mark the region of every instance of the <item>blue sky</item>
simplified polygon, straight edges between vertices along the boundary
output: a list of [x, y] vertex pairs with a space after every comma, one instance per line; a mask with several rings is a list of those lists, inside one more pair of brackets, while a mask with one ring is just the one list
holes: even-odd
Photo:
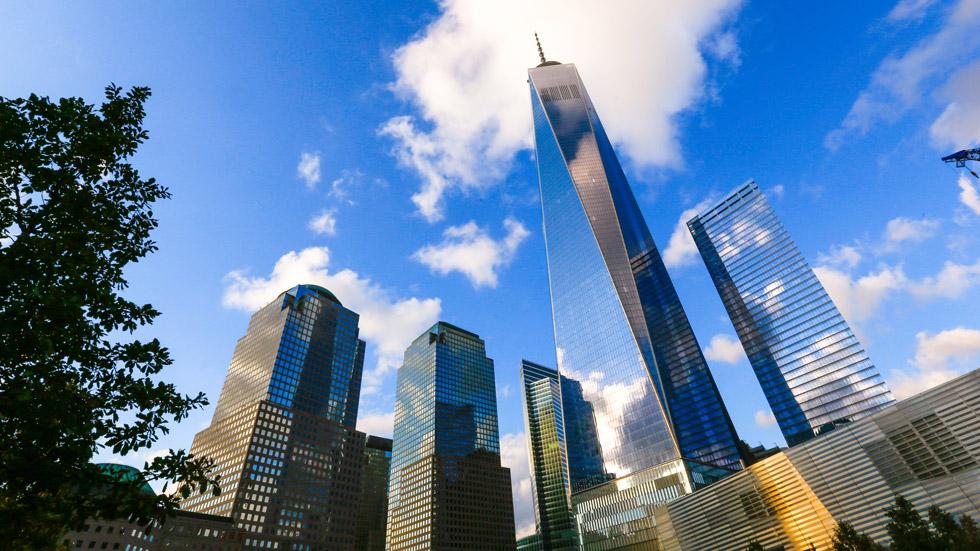
[[[519, 534], [533, 530], [517, 372], [521, 357], [555, 365], [549, 295], [530, 133], [525, 69], [537, 63], [531, 32], [540, 32], [549, 58], [576, 63], [623, 161], [741, 437], [752, 443], [783, 443], [720, 301], [679, 222], [707, 201], [754, 177], [898, 394], [913, 392], [980, 364], [980, 189], [976, 180], [939, 161], [941, 154], [980, 143], [980, 0], [810, 3], [805, 13], [784, 3], [716, 1], [699, 3], [624, 3], [614, 12], [604, 4], [441, 3], [373, 2], [266, 6], [250, 3], [0, 3], [0, 95], [82, 96], [95, 103], [108, 82], [153, 87], [146, 124], [151, 136], [134, 163], [171, 189], [175, 198], [158, 206], [160, 251], [130, 269], [131, 297], [154, 304], [164, 314], [149, 332], [169, 346], [176, 361], [168, 376], [188, 393], [203, 391], [216, 403], [235, 342], [244, 332], [250, 311], [290, 285], [308, 280], [324, 283], [361, 314], [368, 355], [359, 427], [375, 433], [389, 432], [395, 367], [407, 342], [438, 317], [481, 334], [496, 365], [503, 457], [513, 471]], [[212, 407], [176, 426], [154, 449], [185, 447], [211, 417]]]

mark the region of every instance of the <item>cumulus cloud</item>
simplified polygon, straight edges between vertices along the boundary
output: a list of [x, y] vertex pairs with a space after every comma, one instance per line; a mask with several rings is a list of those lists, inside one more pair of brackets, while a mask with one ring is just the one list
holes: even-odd
[[829, 253], [822, 253], [818, 254], [817, 261], [819, 265], [837, 267], [851, 269], [857, 266], [862, 261], [862, 254], [857, 246], [848, 245], [840, 246], [836, 245], [831, 247]]
[[392, 438], [394, 418], [394, 412], [384, 412], [372, 411], [370, 412], [361, 412], [358, 417], [357, 424], [357, 430], [364, 432], [370, 435], [380, 436], [388, 438]]
[[614, 10], [598, 0], [569, 3], [557, 0], [481, 2], [442, 0], [439, 17], [393, 54], [396, 77], [392, 90], [416, 109], [416, 116], [401, 115], [388, 120], [379, 131], [394, 141], [393, 153], [402, 165], [417, 172], [423, 183], [412, 198], [419, 213], [431, 222], [442, 218], [446, 193], [484, 188], [505, 176], [516, 152], [531, 147], [529, 95], [523, 69], [537, 63], [532, 35], [539, 31], [549, 57], [577, 64], [609, 133], [629, 160], [641, 168], [680, 165], [676, 116], [699, 102], [705, 95], [706, 62], [701, 50], [711, 50], [711, 55], [736, 63], [739, 50], [734, 37], [724, 28], [740, 3], [736, 0], [685, 2], [632, 0], [618, 3]]
[[912, 368], [908, 370], [893, 370], [890, 385], [895, 397], [900, 399], [916, 394], [953, 378], [964, 371], [976, 368], [980, 362], [980, 330], [960, 327], [933, 334], [921, 332], [916, 335], [917, 343], [916, 353]]
[[[933, 89], [948, 76], [950, 72], [972, 58], [980, 49], [980, 41], [975, 40], [980, 27], [980, 3], [976, 0], [961, 0], [948, 10], [939, 30], [918, 42], [902, 54], [892, 54], [885, 58], [872, 74], [868, 87], [859, 94], [839, 127], [828, 134], [824, 143], [828, 149], [835, 150], [850, 136], [856, 135], [863, 136], [874, 126], [880, 122], [893, 122], [921, 103], [928, 90]], [[900, 2], [896, 9], [900, 19], [923, 11], [915, 7], [926, 2]]]
[[757, 410], [755, 413], [754, 418], [756, 425], [762, 428], [767, 428], [776, 426], [777, 422], [773, 413], [769, 410]]
[[687, 226], [687, 221], [699, 214], [709, 206], [710, 201], [706, 200], [682, 212], [679, 219], [672, 232], [667, 246], [664, 250], [662, 256], [666, 266], [670, 268], [678, 267], [694, 263], [698, 256], [698, 250], [690, 231]]
[[940, 225], [939, 220], [925, 219], [916, 220], [902, 217], [898, 217], [889, 221], [886, 226], [883, 239], [885, 250], [895, 250], [904, 244], [922, 242], [934, 236]]
[[980, 285], [980, 260], [970, 266], [947, 261], [940, 272], [936, 276], [926, 277], [920, 280], [909, 282], [909, 290], [912, 295], [921, 299], [948, 298], [960, 298], [969, 290], [975, 286]]
[[524, 432], [504, 434], [500, 440], [501, 462], [503, 466], [509, 468], [511, 472], [512, 492], [514, 506], [516, 529], [516, 537], [520, 538], [535, 533], [535, 521], [529, 463], [529, 458], [526, 443], [526, 437]]
[[980, 143], [980, 95], [976, 94], [980, 87], [980, 61], [977, 61], [956, 73], [944, 87], [939, 96], [948, 103], [943, 111], [930, 127], [930, 133], [935, 143], [940, 146], [964, 148], [974, 146]]
[[962, 173], [959, 178], [958, 184], [961, 191], [959, 195], [959, 200], [975, 214], [980, 215], [980, 189], [977, 188], [976, 184]]
[[817, 266], [813, 270], [847, 321], [853, 323], [863, 322], [874, 315], [885, 299], [905, 286], [907, 279], [900, 267], [883, 266], [880, 270], [855, 279], [850, 273], [825, 266]]
[[739, 340], [728, 335], [723, 334], [719, 334], [712, 337], [708, 346], [704, 350], [705, 359], [731, 364], [737, 364], [745, 358], [744, 350]]
[[405, 349], [413, 339], [438, 320], [442, 302], [437, 298], [396, 298], [391, 291], [349, 269], [344, 269], [334, 273], [329, 271], [329, 250], [325, 247], [310, 247], [299, 252], [291, 251], [279, 258], [268, 277], [251, 276], [245, 270], [234, 270], [225, 275], [224, 307], [250, 312], [258, 309], [274, 299], [285, 290], [302, 283], [318, 284], [332, 291], [346, 307], [360, 314], [360, 334], [373, 349], [377, 359], [375, 369], [365, 371], [362, 386], [364, 394], [376, 391], [384, 375], [399, 364]]
[[427, 266], [434, 272], [445, 275], [455, 271], [464, 274], [476, 288], [485, 286], [497, 287], [499, 270], [512, 262], [519, 247], [529, 237], [529, 232], [522, 223], [512, 218], [506, 218], [503, 224], [507, 234], [499, 240], [491, 237], [487, 229], [479, 226], [473, 220], [464, 225], [448, 227], [443, 233], [443, 239], [440, 243], [423, 247], [414, 253], [413, 259]]
[[332, 236], [336, 234], [336, 219], [333, 210], [322, 210], [319, 214], [315, 216], [309, 221], [308, 226], [311, 230], [317, 233]]
[[321, 160], [319, 153], [314, 153], [302, 152], [300, 158], [297, 168], [297, 174], [306, 184], [308, 188], [313, 189], [321, 179], [321, 172], [320, 168]]

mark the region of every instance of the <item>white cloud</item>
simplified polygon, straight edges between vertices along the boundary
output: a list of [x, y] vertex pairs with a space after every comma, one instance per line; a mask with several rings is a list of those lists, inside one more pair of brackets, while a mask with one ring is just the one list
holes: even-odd
[[933, 334], [923, 332], [917, 333], [917, 348], [912, 370], [893, 370], [890, 386], [896, 398], [900, 399], [916, 394], [953, 378], [965, 370], [976, 368], [980, 361], [980, 330], [960, 327]]
[[359, 170], [350, 170], [344, 169], [338, 177], [331, 181], [329, 195], [335, 198], [340, 199], [347, 198], [352, 188], [359, 184], [364, 179], [364, 174]]
[[308, 188], [313, 189], [321, 179], [321, 173], [320, 169], [321, 159], [319, 153], [314, 153], [302, 152], [299, 163], [297, 167], [297, 174], [306, 184]]
[[691, 264], [697, 259], [699, 252], [687, 224], [690, 219], [699, 214], [709, 205], [709, 201], [705, 200], [694, 206], [683, 211], [671, 234], [667, 247], [663, 251], [662, 257], [666, 266], [672, 268]]
[[878, 271], [855, 279], [849, 273], [825, 266], [817, 266], [813, 270], [847, 321], [854, 325], [870, 318], [878, 309], [886, 298], [904, 287], [907, 280], [900, 267], [895, 268], [884, 266]]
[[503, 223], [507, 233], [502, 239], [497, 240], [492, 238], [486, 228], [480, 227], [473, 220], [464, 225], [448, 227], [443, 233], [443, 240], [438, 244], [424, 246], [413, 254], [413, 259], [429, 267], [432, 271], [444, 275], [457, 271], [466, 276], [476, 288], [484, 286], [496, 287], [498, 280], [498, 273], [501, 268], [510, 264], [514, 258], [519, 247], [529, 236], [529, 232], [520, 221], [507, 217]]
[[780, 184], [773, 186], [770, 190], [771, 194], [778, 199], [780, 199], [784, 196], [785, 192], [785, 185]]
[[[932, 88], [952, 71], [980, 51], [980, 41], [975, 39], [980, 27], [980, 3], [976, 0], [960, 0], [956, 5], [949, 9], [941, 27], [937, 32], [921, 40], [901, 55], [892, 54], [885, 58], [872, 74], [868, 87], [859, 94], [839, 128], [829, 133], [825, 139], [825, 147], [836, 150], [846, 138], [853, 135], [864, 136], [877, 122], [893, 122], [921, 103], [927, 89]], [[917, 13], [912, 9], [898, 11], [908, 14]], [[906, 6], [913, 7], [917, 2], [906, 2]]]
[[851, 269], [857, 266], [862, 260], [862, 256], [858, 247], [849, 245], [840, 246], [834, 245], [828, 253], [822, 253], [818, 254], [817, 261], [819, 265]]
[[298, 252], [290, 251], [279, 259], [268, 277], [250, 277], [246, 271], [235, 270], [225, 276], [226, 287], [223, 297], [224, 306], [249, 312], [256, 310], [274, 299], [282, 292], [298, 284], [308, 283], [321, 285], [333, 292], [344, 305], [360, 315], [360, 334], [373, 348], [378, 361], [374, 370], [365, 370], [362, 386], [364, 394], [376, 391], [386, 373], [399, 364], [405, 349], [413, 339], [438, 320], [442, 302], [437, 298], [395, 298], [392, 292], [351, 270], [345, 269], [335, 273], [329, 272], [329, 250], [325, 247], [311, 247]]
[[501, 462], [503, 466], [509, 468], [511, 472], [512, 491], [514, 506], [516, 529], [516, 537], [520, 538], [535, 533], [535, 522], [528, 453], [525, 432], [503, 434], [500, 440]]
[[745, 358], [744, 350], [739, 340], [728, 335], [723, 334], [719, 334], [712, 337], [708, 347], [704, 349], [704, 354], [706, 359], [730, 364], [737, 364]]
[[894, 22], [922, 19], [929, 7], [934, 4], [936, 0], [900, 0], [888, 14], [887, 19]]
[[926, 277], [920, 280], [909, 282], [909, 292], [914, 296], [921, 299], [946, 298], [960, 298], [971, 288], [980, 284], [980, 259], [972, 265], [963, 265], [949, 261], [945, 262], [943, 269], [934, 277]]
[[358, 415], [357, 426], [357, 430], [364, 432], [370, 435], [380, 436], [388, 438], [392, 438], [394, 418], [394, 412], [380, 412], [376, 411], [366, 412], [362, 412]]
[[887, 250], [896, 250], [901, 245], [905, 243], [916, 243], [924, 241], [934, 236], [940, 225], [938, 220], [927, 219], [915, 220], [903, 217], [899, 217], [888, 221], [884, 234], [884, 248]]
[[961, 191], [959, 197], [960, 201], [974, 213], [980, 216], [980, 192], [975, 183], [968, 178], [965, 174], [960, 174], [958, 184]]
[[930, 134], [938, 146], [962, 148], [974, 146], [980, 143], [980, 94], [976, 94], [980, 87], [980, 60], [958, 71], [943, 88], [939, 95], [944, 100], [948, 102], [947, 106], [930, 127]]
[[405, 115], [392, 118], [379, 131], [394, 140], [394, 153], [402, 165], [419, 173], [423, 187], [412, 197], [417, 209], [429, 222], [442, 219], [446, 193], [484, 188], [504, 177], [516, 152], [531, 147], [529, 95], [523, 68], [537, 64], [532, 34], [538, 31], [549, 57], [578, 65], [608, 132], [629, 159], [641, 168], [680, 165], [680, 157], [675, 117], [705, 98], [706, 63], [701, 49], [711, 49], [714, 55], [737, 61], [738, 49], [733, 35], [726, 36], [724, 26], [734, 15], [738, 0], [687, 2], [633, 0], [618, 3], [615, 10], [598, 0], [570, 3], [557, 0], [481, 2], [442, 0], [440, 16], [392, 56], [397, 78], [391, 89], [417, 109], [417, 118]]
[[327, 210], [325, 209], [309, 221], [308, 226], [311, 230], [319, 234], [325, 234], [331, 236], [336, 235], [336, 218], [333, 210]]
[[757, 410], [755, 413], [754, 418], [756, 425], [761, 428], [767, 428], [776, 426], [777, 422], [773, 413], [769, 410]]

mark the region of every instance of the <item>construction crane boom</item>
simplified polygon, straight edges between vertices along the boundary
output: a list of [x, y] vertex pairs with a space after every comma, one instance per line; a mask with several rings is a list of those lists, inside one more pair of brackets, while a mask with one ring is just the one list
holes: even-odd
[[974, 148], [976, 149], [961, 150], [941, 158], [941, 160], [947, 163], [954, 163], [957, 168], [965, 168], [975, 177], [980, 178], [977, 173], [967, 167], [966, 162], [969, 161], [975, 161], [980, 162], [980, 148]]

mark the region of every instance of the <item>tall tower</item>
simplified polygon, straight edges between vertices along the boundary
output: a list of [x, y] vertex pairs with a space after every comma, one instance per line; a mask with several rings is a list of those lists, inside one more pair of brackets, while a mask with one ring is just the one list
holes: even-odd
[[356, 548], [360, 551], [384, 551], [386, 536], [388, 497], [392, 451], [392, 439], [375, 436], [368, 436], [363, 457], [364, 466], [362, 475], [356, 535]]
[[593, 408], [604, 472], [620, 477], [670, 461], [684, 458], [733, 470], [740, 469], [741, 456], [735, 431], [678, 297], [611, 144], [574, 65], [547, 61], [528, 71], [558, 360], [560, 376], [580, 380], [584, 398]]
[[792, 445], [808, 439], [822, 426], [844, 420], [855, 420], [888, 406], [894, 401], [877, 369], [788, 234], [755, 182], [749, 180], [717, 204], [691, 219], [688, 224], [690, 230], [788, 444]]
[[495, 550], [515, 549], [515, 533], [509, 469], [501, 467], [493, 360], [487, 357], [484, 342], [478, 335], [440, 321], [413, 341], [406, 351], [403, 365], [398, 369], [395, 409], [387, 545], [390, 551], [426, 549]]
[[525, 415], [525, 428], [527, 439], [535, 518], [539, 540], [544, 551], [578, 550], [578, 540], [569, 496], [570, 486], [566, 448], [566, 433], [562, 408], [562, 394], [557, 371], [524, 359], [521, 366], [521, 377]]
[[190, 452], [215, 459], [222, 489], [220, 496], [196, 495], [181, 502], [184, 510], [228, 516], [246, 532], [246, 548], [300, 548], [314, 550], [355, 549], [354, 530], [365, 436], [355, 430], [365, 343], [358, 338], [358, 314], [346, 309], [330, 291], [316, 285], [299, 285], [279, 295], [276, 299], [253, 314], [247, 331], [237, 344], [211, 425], [196, 435]]

